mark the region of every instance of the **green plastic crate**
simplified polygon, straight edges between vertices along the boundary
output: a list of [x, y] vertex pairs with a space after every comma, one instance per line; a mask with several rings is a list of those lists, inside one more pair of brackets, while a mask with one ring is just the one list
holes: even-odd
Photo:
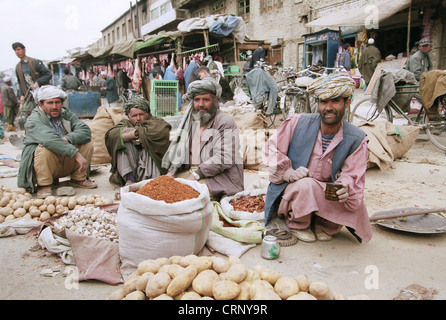
[[177, 80], [151, 80], [150, 106], [152, 115], [159, 117], [172, 116], [178, 115], [178, 106], [179, 100], [178, 96], [179, 92], [179, 84]]

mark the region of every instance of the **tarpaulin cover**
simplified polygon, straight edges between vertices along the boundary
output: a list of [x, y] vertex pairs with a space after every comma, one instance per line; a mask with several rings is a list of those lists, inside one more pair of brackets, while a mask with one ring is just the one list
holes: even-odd
[[341, 9], [337, 11], [319, 18], [306, 24], [306, 27], [332, 27], [355, 26], [365, 26], [371, 24], [375, 24], [388, 18], [400, 11], [410, 6], [410, 0], [382, 0], [380, 1], [372, 1], [358, 8]]

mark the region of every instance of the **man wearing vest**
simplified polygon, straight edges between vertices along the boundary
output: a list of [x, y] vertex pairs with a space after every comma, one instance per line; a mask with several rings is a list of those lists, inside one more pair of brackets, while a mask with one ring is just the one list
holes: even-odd
[[[284, 218], [289, 229], [301, 241], [312, 242], [316, 240], [325, 241], [329, 240], [345, 226], [356, 238], [359, 242], [363, 240], [367, 242], [371, 239], [371, 228], [367, 211], [364, 201], [364, 188], [367, 165], [367, 147], [368, 139], [364, 132], [355, 126], [343, 120], [343, 116], [351, 101], [350, 97], [354, 90], [356, 84], [350, 76], [337, 73], [318, 78], [308, 88], [308, 92], [317, 97], [319, 114], [297, 114], [287, 119], [266, 144], [263, 150], [263, 159], [268, 171], [270, 183], [267, 190], [265, 205], [265, 226], [269, 223], [274, 213]], [[325, 190], [328, 182], [342, 183], [342, 188], [337, 191], [338, 201], [325, 200]]]
[[29, 103], [25, 110], [21, 110], [29, 114], [36, 105], [32, 98], [32, 92], [41, 86], [49, 84], [52, 76], [48, 68], [44, 65], [42, 61], [26, 56], [26, 51], [25, 47], [22, 43], [14, 42], [12, 47], [20, 61], [16, 66], [16, 75], [19, 83], [18, 90], [18, 95], [20, 98], [20, 103], [23, 104], [28, 98]]

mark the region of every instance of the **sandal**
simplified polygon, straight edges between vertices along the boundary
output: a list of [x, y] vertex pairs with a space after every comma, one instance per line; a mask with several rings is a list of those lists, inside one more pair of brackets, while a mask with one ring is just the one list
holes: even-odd
[[47, 197], [52, 195], [52, 190], [51, 186], [38, 186], [37, 191], [37, 195], [35, 196], [39, 199], [45, 199]]
[[71, 179], [70, 182], [73, 187], [75, 187], [87, 189], [93, 189], [98, 187], [97, 184], [92, 181], [88, 180], [86, 180], [80, 181]]

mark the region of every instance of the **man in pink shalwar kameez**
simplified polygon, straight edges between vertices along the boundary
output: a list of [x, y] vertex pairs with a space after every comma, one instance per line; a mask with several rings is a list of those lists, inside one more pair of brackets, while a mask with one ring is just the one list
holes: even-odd
[[[345, 226], [353, 233], [358, 240], [368, 242], [371, 238], [371, 228], [367, 211], [364, 201], [364, 188], [367, 165], [367, 137], [360, 129], [343, 120], [343, 116], [350, 103], [350, 98], [355, 86], [354, 81], [347, 75], [328, 75], [317, 80], [309, 87], [309, 91], [318, 97], [319, 114], [297, 114], [287, 119], [266, 144], [263, 151], [263, 158], [268, 170], [270, 183], [267, 194], [266, 205], [266, 225], [276, 209], [279, 217], [284, 217], [291, 232], [303, 241], [310, 242], [317, 240], [329, 240]], [[341, 183], [344, 187], [337, 192], [339, 201], [325, 200], [325, 190], [327, 182]]]

